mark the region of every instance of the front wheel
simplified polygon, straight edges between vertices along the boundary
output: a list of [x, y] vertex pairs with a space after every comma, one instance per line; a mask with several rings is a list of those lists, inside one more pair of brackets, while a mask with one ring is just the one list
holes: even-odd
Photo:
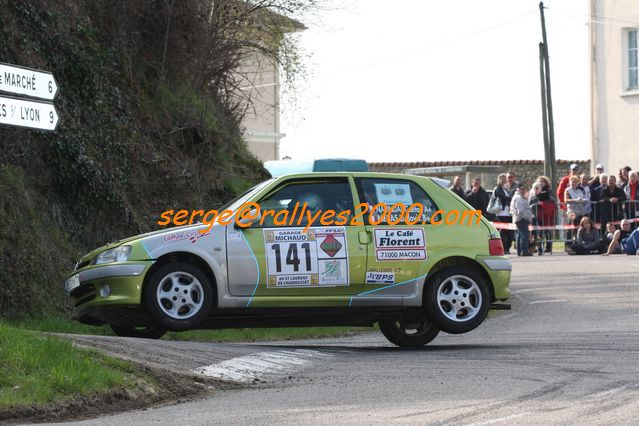
[[172, 262], [164, 265], [152, 273], [145, 287], [144, 296], [145, 305], [148, 311], [159, 325], [173, 331], [181, 331], [196, 328], [207, 316], [214, 302], [214, 293], [209, 279], [199, 268], [191, 264], [183, 262]]
[[419, 318], [411, 319], [402, 318], [395, 320], [383, 320], [378, 322], [381, 333], [392, 343], [401, 347], [420, 347], [432, 341], [439, 334], [439, 329], [423, 316]]
[[464, 267], [449, 267], [438, 272], [425, 288], [424, 303], [430, 318], [437, 327], [446, 333], [457, 334], [469, 332], [481, 324], [487, 315], [490, 304], [490, 293], [486, 281], [479, 273], [472, 269]]
[[123, 326], [110, 325], [111, 328], [116, 335], [122, 337], [131, 337], [153, 339], [159, 339], [168, 331], [164, 328], [156, 325], [143, 327]]

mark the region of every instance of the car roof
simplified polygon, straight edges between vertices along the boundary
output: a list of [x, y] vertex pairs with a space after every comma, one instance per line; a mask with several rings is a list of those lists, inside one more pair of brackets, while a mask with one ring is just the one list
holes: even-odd
[[273, 179], [278, 180], [288, 179], [307, 178], [313, 178], [320, 179], [324, 177], [328, 178], [331, 177], [346, 177], [351, 176], [357, 178], [375, 178], [394, 179], [417, 180], [421, 180], [423, 179], [430, 180], [430, 177], [419, 176], [406, 174], [394, 173], [370, 172], [312, 172], [308, 173], [296, 173], [283, 175]]

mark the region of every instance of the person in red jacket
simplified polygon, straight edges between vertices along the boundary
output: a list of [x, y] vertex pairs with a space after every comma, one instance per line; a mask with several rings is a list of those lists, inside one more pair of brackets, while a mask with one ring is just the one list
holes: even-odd
[[563, 204], [565, 201], [564, 195], [566, 189], [569, 185], [569, 181], [571, 176], [578, 176], [580, 169], [577, 164], [574, 163], [570, 165], [570, 171], [568, 175], [563, 177], [560, 182], [557, 189], [557, 199], [562, 205], [560, 206], [563, 211], [567, 208]]

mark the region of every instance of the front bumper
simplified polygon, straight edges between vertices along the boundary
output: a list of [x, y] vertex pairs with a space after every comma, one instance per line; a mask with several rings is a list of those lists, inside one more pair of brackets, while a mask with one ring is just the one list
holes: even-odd
[[77, 271], [65, 280], [65, 289], [74, 300], [74, 308], [71, 315], [72, 319], [91, 324], [110, 322], [104, 320], [105, 306], [110, 313], [116, 307], [132, 308], [140, 306], [142, 290], [145, 274], [154, 261], [140, 261], [138, 262], [124, 262], [113, 264], [90, 266]]

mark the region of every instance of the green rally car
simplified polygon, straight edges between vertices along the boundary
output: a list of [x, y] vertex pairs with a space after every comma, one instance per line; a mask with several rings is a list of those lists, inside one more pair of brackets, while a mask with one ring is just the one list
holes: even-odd
[[[296, 174], [283, 176], [258, 184], [224, 208], [234, 212], [225, 225], [207, 222], [165, 229], [117, 241], [83, 256], [63, 285], [76, 304], [71, 318], [86, 324], [108, 325], [120, 336], [159, 338], [166, 332], [202, 328], [226, 328], [339, 325], [369, 326], [377, 322], [383, 334], [398, 346], [420, 346], [432, 341], [440, 331], [456, 334], [471, 331], [484, 320], [492, 304], [509, 299], [510, 261], [504, 256], [499, 234], [486, 219], [461, 214], [473, 209], [435, 179], [408, 175], [356, 172]], [[247, 201], [260, 206], [246, 217], [238, 218]], [[336, 213], [321, 223], [310, 219], [328, 210]], [[298, 206], [307, 209], [299, 215]], [[453, 218], [466, 217], [465, 222]]]

